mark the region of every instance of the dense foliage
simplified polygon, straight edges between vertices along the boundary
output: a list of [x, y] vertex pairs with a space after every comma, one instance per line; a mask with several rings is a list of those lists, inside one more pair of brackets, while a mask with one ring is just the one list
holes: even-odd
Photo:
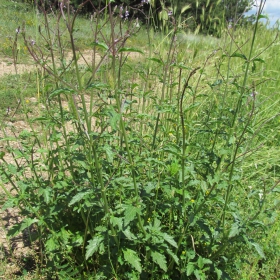
[[[136, 16], [147, 24], [152, 24], [155, 29], [167, 30], [168, 17], [172, 16], [176, 20], [182, 22], [182, 27], [187, 28], [193, 31], [201, 32], [205, 34], [221, 35], [221, 29], [228, 24], [238, 23], [242, 23], [244, 19], [244, 13], [252, 8], [253, 2], [252, 0], [197, 0], [191, 0], [187, 2], [183, 0], [164, 1], [160, 0], [138, 0], [134, 1], [122, 0], [116, 0], [111, 3], [118, 6], [122, 6], [130, 11], [130, 16]], [[76, 10], [79, 6], [84, 13], [92, 13], [97, 9], [103, 8], [110, 2], [106, 0], [90, 0], [86, 1], [82, 0], [72, 0], [71, 4]], [[63, 1], [53, 0], [29, 0], [44, 8], [52, 6], [50, 7], [57, 9]]]
[[[1, 209], [16, 208], [22, 219], [9, 230], [11, 238], [24, 230], [35, 233], [30, 236], [30, 241], [36, 244], [37, 261], [40, 273], [50, 279], [220, 279], [241, 278], [242, 267], [246, 262], [251, 264], [251, 255], [258, 255], [258, 263], [265, 265], [273, 244], [264, 249], [261, 245], [262, 240], [278, 216], [279, 152], [279, 97], [264, 89], [272, 72], [266, 71], [264, 56], [268, 48], [278, 40], [278, 32], [272, 33], [269, 43], [260, 47], [256, 43], [257, 34], [264, 31], [255, 23], [254, 29], [243, 33], [242, 29], [225, 29], [220, 39], [179, 32], [183, 21], [180, 10], [177, 22], [170, 16], [167, 24], [161, 26], [168, 34], [144, 28], [124, 7], [110, 5], [84, 21], [88, 26], [90, 42], [90, 59], [78, 45], [80, 32], [76, 14], [66, 5], [52, 14], [41, 5], [41, 14], [36, 13], [35, 27], [40, 26], [38, 33], [32, 32], [32, 21], [16, 31], [12, 43], [15, 69], [21, 44], [36, 63], [35, 85], [39, 110], [36, 114], [27, 106], [23, 95], [24, 89], [19, 90], [27, 127], [18, 131], [3, 125], [1, 142], [4, 148], [0, 153], [0, 184], [8, 198]], [[275, 47], [269, 55], [277, 58], [279, 52]], [[133, 40], [145, 41], [142, 47]], [[206, 42], [210, 48], [203, 49]]]

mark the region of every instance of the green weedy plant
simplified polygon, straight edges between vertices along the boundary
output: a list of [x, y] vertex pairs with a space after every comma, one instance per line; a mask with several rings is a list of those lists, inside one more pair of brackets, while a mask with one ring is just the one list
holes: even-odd
[[[257, 70], [264, 62], [261, 58], [261, 53], [254, 50], [258, 27], [259, 12], [251, 40], [239, 46], [234, 29], [226, 31], [223, 45], [209, 54], [204, 63], [197, 64], [196, 54], [192, 55], [192, 63], [187, 63], [189, 55], [180, 44], [176, 19], [171, 17], [173, 29], [146, 58], [144, 50], [126, 46], [127, 40], [138, 32], [138, 22], [130, 18], [130, 7], [114, 7], [111, 2], [102, 10], [97, 9], [91, 19], [92, 29], [92, 63], [85, 61], [83, 68], [78, 61], [84, 57], [75, 44], [75, 22], [82, 4], [73, 12], [69, 2], [62, 3], [56, 14], [56, 26], [50, 26], [49, 11], [42, 10], [43, 19], [39, 31], [46, 44], [37, 45], [23, 26], [22, 33], [27, 48], [42, 70], [45, 88], [40, 97], [46, 108], [39, 117], [25, 113], [31, 129], [22, 131], [17, 138], [6, 135], [1, 141], [6, 143], [6, 152], [13, 156], [13, 162], [8, 162], [5, 153], [1, 151], [1, 186], [9, 197], [4, 207], [20, 208], [23, 220], [8, 232], [12, 236], [27, 228], [34, 227], [37, 231], [36, 239], [42, 274], [54, 279], [70, 279], [76, 277], [88, 279], [229, 279], [238, 273], [240, 254], [254, 248], [263, 260], [265, 256], [257, 238], [265, 233], [266, 225], [265, 218], [272, 213], [266, 210], [266, 202], [278, 189], [272, 170], [270, 179], [262, 179], [262, 173], [244, 174], [243, 168], [251, 164], [250, 156], [268, 144], [265, 134], [266, 127], [279, 116], [262, 114], [264, 100], [259, 100], [257, 89], [261, 82]], [[59, 37], [67, 32], [71, 49], [71, 58], [67, 60], [66, 47]], [[263, 182], [248, 192], [246, 188], [257, 181]], [[138, 64], [133, 57], [135, 53], [142, 55]], [[17, 194], [13, 196], [8, 189], [8, 183]], [[110, 32], [104, 31], [104, 26], [110, 26]]]

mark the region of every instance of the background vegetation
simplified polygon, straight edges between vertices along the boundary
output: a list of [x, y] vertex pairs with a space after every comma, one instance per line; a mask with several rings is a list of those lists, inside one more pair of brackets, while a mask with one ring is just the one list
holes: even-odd
[[[11, 11], [9, 25], [4, 25], [2, 32], [3, 55], [14, 65], [16, 74], [2, 77], [2, 118], [0, 183], [3, 190], [3, 210], [14, 208], [19, 210], [20, 221], [9, 230], [9, 236], [13, 237], [26, 230], [31, 243], [36, 244], [34, 278], [65, 279], [200, 279], [278, 279], [279, 247], [279, 110], [278, 79], [273, 79], [279, 70], [278, 45], [278, 28], [268, 30], [266, 26], [259, 23], [261, 6], [251, 29], [239, 26], [239, 11], [232, 17], [222, 13], [225, 20], [232, 20], [232, 26], [221, 24], [217, 37], [197, 35], [190, 32], [205, 24], [200, 30], [212, 34], [211, 27], [204, 18], [201, 22], [194, 21], [192, 16], [186, 16], [180, 1], [172, 5], [172, 14], [161, 2], [161, 10], [145, 2], [148, 26], [132, 15], [135, 7], [114, 6], [106, 2], [105, 8], [92, 6], [95, 14], [78, 16], [80, 10], [68, 3], [55, 10], [45, 3], [38, 6], [5, 1], [0, 8]], [[19, 74], [19, 64], [35, 62], [36, 67], [24, 74]], [[7, 123], [16, 122], [18, 118], [24, 119], [27, 129], [8, 128]], [[29, 103], [30, 97], [36, 97], [35, 105]], [[197, 8], [197, 20], [204, 13]], [[207, 1], [204, 8], [211, 8], [211, 1]], [[91, 57], [86, 59], [85, 54], [89, 49]], [[195, 22], [195, 28], [188, 28]]]

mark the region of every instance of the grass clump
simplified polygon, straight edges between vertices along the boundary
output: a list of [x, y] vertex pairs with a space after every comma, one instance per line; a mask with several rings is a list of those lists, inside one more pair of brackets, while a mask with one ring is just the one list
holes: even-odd
[[[268, 45], [258, 45], [258, 20], [253, 32], [230, 29], [219, 39], [211, 39], [209, 51], [205, 46], [205, 37], [193, 37], [178, 32], [176, 19], [172, 19], [173, 29], [168, 35], [156, 34], [155, 41], [151, 30], [140, 31], [135, 19], [120, 20], [118, 8], [114, 9], [110, 4], [91, 21], [92, 39], [90, 59], [86, 59], [76, 42], [76, 16], [67, 4], [50, 20], [46, 10], [42, 12], [45, 30], [41, 35], [44, 45], [33, 44], [27, 26], [22, 31], [22, 39], [28, 51], [39, 67], [36, 81], [40, 101], [46, 106], [38, 117], [28, 110], [24, 111], [29, 128], [15, 133], [13, 138], [4, 128], [1, 141], [5, 143], [5, 151], [1, 152], [1, 185], [8, 196], [10, 187], [17, 194], [9, 196], [4, 208], [12, 205], [20, 209], [23, 220], [10, 229], [9, 235], [14, 236], [23, 230], [32, 227], [37, 230], [38, 260], [41, 273], [52, 279], [69, 279], [77, 277], [84, 279], [229, 279], [239, 277], [246, 271], [255, 276], [271, 270], [270, 261], [279, 261], [268, 254], [277, 243], [271, 243], [272, 231], [269, 239], [264, 238], [271, 224], [275, 224], [278, 214], [278, 183], [279, 133], [275, 127], [280, 118], [277, 111], [279, 99], [276, 94], [271, 97], [269, 88], [275, 86], [274, 81], [267, 81], [271, 70], [266, 67], [265, 55], [277, 39], [277, 32], [271, 31]], [[147, 34], [147, 46], [134, 46], [138, 34]], [[63, 29], [71, 55], [67, 56], [66, 47], [58, 36]], [[8, 162], [6, 154], [12, 154], [14, 158]], [[54, 33], [51, 22], [55, 22], [57, 29]], [[104, 30], [101, 22], [108, 26]], [[256, 256], [252, 261], [250, 254]]]

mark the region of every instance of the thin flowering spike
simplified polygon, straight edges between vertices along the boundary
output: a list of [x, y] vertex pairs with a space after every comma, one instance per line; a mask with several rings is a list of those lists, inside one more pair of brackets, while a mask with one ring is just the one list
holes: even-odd
[[125, 19], [128, 19], [129, 15], [129, 13], [126, 7], [125, 15]]

